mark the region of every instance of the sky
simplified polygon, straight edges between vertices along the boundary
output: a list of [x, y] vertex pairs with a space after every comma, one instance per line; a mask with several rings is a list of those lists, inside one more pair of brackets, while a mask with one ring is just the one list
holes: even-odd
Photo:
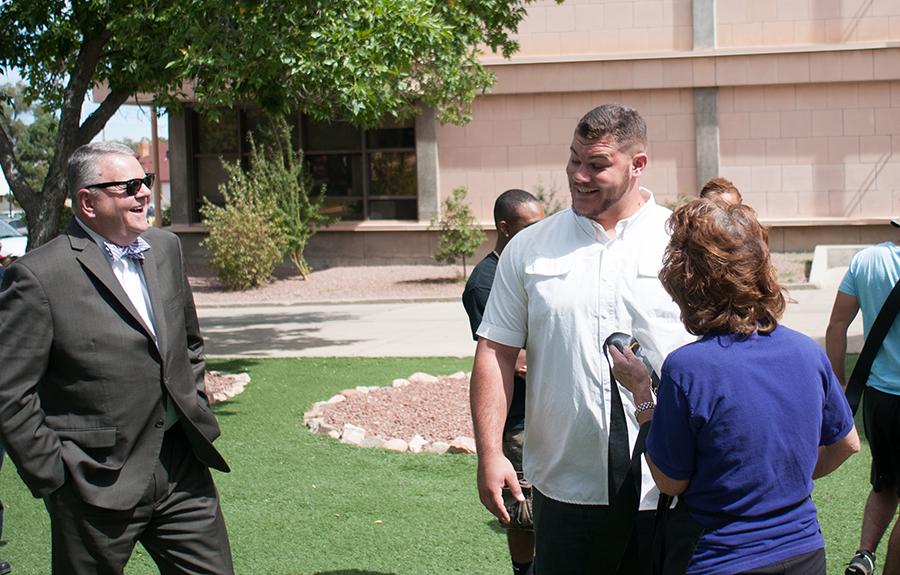
[[[151, 123], [150, 108], [146, 106], [122, 105], [119, 110], [107, 123], [105, 128], [92, 141], [119, 140], [126, 138], [137, 141], [145, 138], [149, 140], [151, 136]], [[82, 109], [82, 121], [95, 110], [99, 107], [99, 103], [95, 103], [90, 100], [92, 94], [89, 90], [88, 95]], [[0, 73], [0, 84], [14, 83], [22, 79], [16, 71], [12, 70], [6, 73]], [[168, 117], [164, 114], [157, 122], [158, 133], [160, 138], [168, 138]], [[0, 169], [0, 196], [8, 194], [8, 187], [5, 177]]]

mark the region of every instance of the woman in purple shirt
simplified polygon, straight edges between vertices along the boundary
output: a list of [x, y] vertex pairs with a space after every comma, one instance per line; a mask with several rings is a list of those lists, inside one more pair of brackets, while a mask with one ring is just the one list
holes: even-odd
[[767, 234], [750, 207], [700, 199], [677, 208], [669, 222], [672, 235], [659, 276], [665, 288], [679, 306], [685, 327], [700, 339], [671, 353], [664, 363], [655, 403], [642, 362], [626, 349], [624, 355], [612, 350], [617, 380], [633, 392], [640, 425], [653, 422], [647, 437], [646, 459], [661, 493], [680, 497], [675, 509], [666, 510], [667, 520], [678, 526], [665, 534], [694, 532], [695, 551], [682, 553], [681, 566], [675, 566], [670, 552], [664, 572], [729, 575], [735, 573], [825, 573], [824, 542], [810, 495], [814, 479], [830, 473], [860, 447], [848, 405], [823, 349], [806, 336], [777, 324], [785, 308], [785, 299], [770, 260]]

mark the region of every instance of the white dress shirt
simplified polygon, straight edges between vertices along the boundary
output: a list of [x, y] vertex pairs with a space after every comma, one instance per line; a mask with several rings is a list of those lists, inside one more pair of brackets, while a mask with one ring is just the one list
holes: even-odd
[[[619, 222], [611, 239], [600, 225], [568, 208], [518, 233], [501, 255], [491, 293], [478, 335], [497, 343], [518, 348], [527, 345], [526, 437], [524, 447], [524, 477], [549, 498], [576, 504], [608, 504], [607, 459], [611, 398], [609, 365], [601, 349], [609, 334], [620, 331], [635, 336], [658, 372], [667, 353], [695, 339], [684, 330], [678, 307], [664, 290], [657, 276], [668, 240], [665, 224], [671, 212], [656, 204], [650, 191], [642, 189], [647, 202], [636, 214]], [[655, 509], [658, 492], [646, 465], [642, 460], [642, 509]], [[638, 431], [632, 394], [619, 386], [632, 448]]]

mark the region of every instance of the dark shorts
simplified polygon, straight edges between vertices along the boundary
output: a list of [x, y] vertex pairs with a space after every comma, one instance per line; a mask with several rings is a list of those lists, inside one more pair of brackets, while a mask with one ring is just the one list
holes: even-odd
[[745, 571], [737, 575], [810, 575], [819, 574], [824, 575], [826, 572], [826, 558], [824, 548], [798, 555], [782, 561], [777, 562], [761, 567]]
[[870, 481], [874, 492], [880, 492], [884, 486], [893, 489], [900, 489], [900, 396], [886, 393], [867, 386], [864, 393], [863, 406], [863, 416], [865, 433], [871, 450], [872, 462]]
[[505, 507], [511, 518], [510, 524], [500, 524], [507, 529], [533, 531], [532, 512], [533, 498], [531, 486], [523, 477], [522, 462], [522, 455], [524, 439], [524, 428], [517, 428], [504, 431], [502, 447], [504, 456], [511, 461], [518, 477], [520, 487], [526, 499], [525, 503], [520, 503], [513, 497], [512, 493], [508, 488], [504, 488], [502, 492]]

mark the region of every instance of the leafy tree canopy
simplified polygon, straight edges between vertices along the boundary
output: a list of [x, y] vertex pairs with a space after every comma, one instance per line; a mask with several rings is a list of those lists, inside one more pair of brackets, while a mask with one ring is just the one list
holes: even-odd
[[[92, 140], [130, 95], [151, 93], [161, 108], [178, 106], [181, 99], [195, 99], [202, 107], [252, 101], [273, 114], [295, 107], [317, 119], [345, 118], [358, 125], [374, 126], [387, 114], [401, 118], [412, 116], [421, 103], [438, 109], [440, 122], [466, 123], [472, 99], [495, 81], [477, 59], [484, 48], [508, 57], [518, 49], [512, 38], [530, 0], [229, 0], [10, 0], [0, 5], [0, 68], [17, 68], [29, 84], [23, 96], [59, 112], [59, 128], [52, 162], [40, 191], [28, 183], [22, 172], [15, 142], [7, 130], [0, 130], [0, 163], [16, 198], [28, 214], [30, 245], [40, 245], [55, 236], [64, 198], [64, 168], [72, 150]], [[95, 112], [81, 122], [81, 107], [88, 90], [104, 82], [111, 90]]]

